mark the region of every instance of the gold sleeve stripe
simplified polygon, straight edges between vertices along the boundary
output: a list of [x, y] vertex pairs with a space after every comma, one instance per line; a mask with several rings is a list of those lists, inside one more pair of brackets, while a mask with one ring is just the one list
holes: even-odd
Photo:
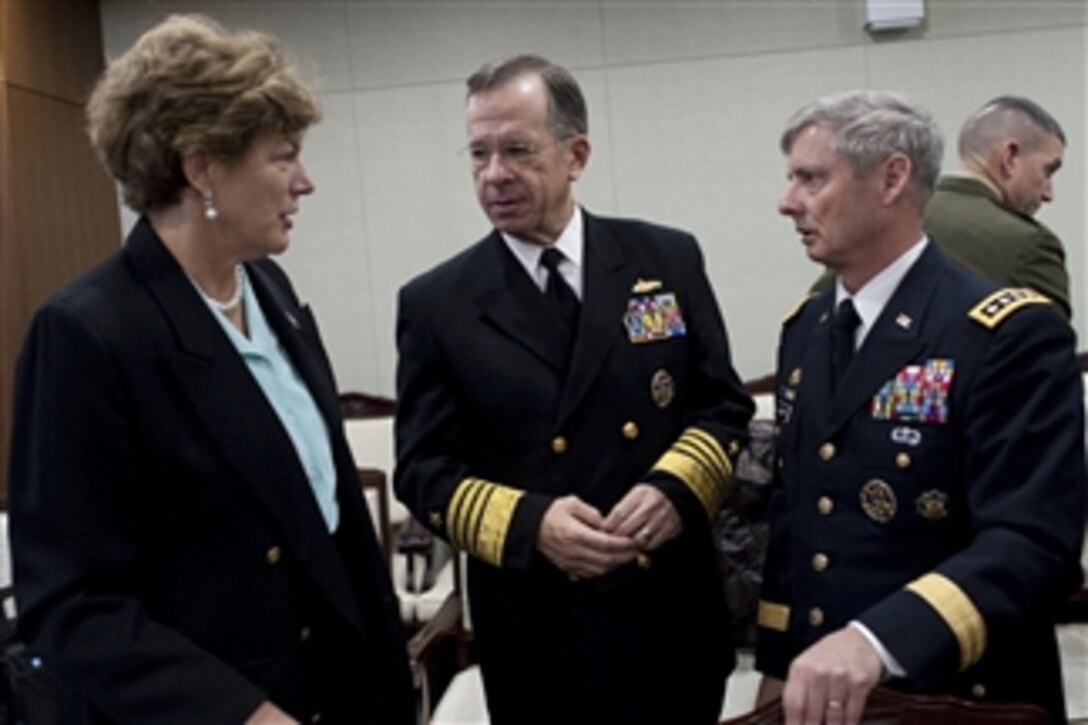
[[685, 455], [670, 449], [655, 464], [654, 469], [674, 475], [686, 484], [699, 499], [704, 508], [709, 512], [714, 504], [703, 484], [703, 472], [696, 463]]
[[720, 489], [724, 488], [725, 482], [722, 478], [720, 465], [707, 452], [698, 441], [687, 438], [683, 438], [675, 443], [675, 450], [686, 455], [698, 464], [703, 474], [700, 485], [706, 485], [708, 495], [716, 497]]
[[450, 543], [457, 548], [463, 548], [462, 538], [459, 525], [463, 518], [460, 513], [466, 495], [474, 488], [472, 479], [466, 478], [456, 488], [447, 508], [447, 529], [450, 539]]
[[675, 444], [658, 460], [653, 469], [674, 475], [686, 484], [697, 497], [710, 518], [716, 513], [732, 475], [732, 465], [717, 439], [704, 431], [693, 427], [685, 430]]
[[789, 622], [790, 608], [786, 605], [760, 600], [758, 605], [757, 624], [762, 627], [776, 631], [783, 632], [787, 631]]
[[[698, 463], [704, 474], [702, 485], [706, 487], [708, 496], [712, 499], [713, 510], [709, 512], [711, 516], [717, 509], [726, 492], [729, 480], [727, 468], [723, 467], [722, 459], [715, 454], [716, 441], [712, 444], [701, 440], [697, 436], [691, 435], [684, 435], [676, 444], [677, 451], [685, 454]], [[724, 466], [728, 466], [728, 461], [726, 457]]]
[[988, 329], [992, 329], [996, 327], [1014, 312], [1026, 306], [1034, 304], [1049, 304], [1052, 300], [1030, 288], [1003, 288], [986, 297], [968, 312], [968, 316]]
[[718, 440], [705, 431], [697, 428], [689, 428], [686, 432], [689, 437], [694, 441], [699, 441], [708, 455], [712, 458], [717, 465], [720, 471], [723, 471], [726, 479], [731, 478], [732, 468], [729, 458], [721, 446]]
[[504, 545], [516, 505], [525, 492], [473, 477], [467, 477], [458, 484], [447, 508], [447, 527], [452, 545], [497, 566], [501, 566]]
[[480, 526], [477, 544], [475, 551], [480, 558], [497, 566], [501, 566], [505, 542], [510, 523], [517, 503], [525, 492], [497, 485], [492, 487], [491, 495]]
[[717, 493], [719, 481], [715, 479], [715, 472], [698, 450], [688, 440], [680, 439], [673, 447], [673, 452], [682, 457], [688, 468], [688, 475], [682, 480], [697, 494], [710, 515], [716, 510], [718, 499]]
[[979, 611], [963, 590], [949, 578], [937, 573], [929, 573], [908, 584], [906, 589], [915, 593], [935, 609], [952, 631], [959, 644], [961, 657], [960, 668], [962, 670], [975, 663], [981, 658], [986, 646], [987, 638], [986, 625]]
[[463, 531], [461, 541], [466, 550], [471, 550], [474, 544], [480, 520], [485, 509], [487, 500], [490, 494], [486, 482], [478, 479], [474, 481], [474, 489], [471, 494], [471, 499], [465, 510], [461, 523]]
[[467, 536], [467, 531], [464, 526], [468, 518], [467, 513], [470, 509], [474, 500], [478, 494], [478, 485], [475, 479], [470, 479], [465, 480], [458, 488], [455, 495], [456, 507], [452, 506], [447, 512], [448, 527], [451, 534], [451, 543], [463, 549]]
[[691, 446], [700, 452], [704, 466], [710, 475], [710, 479], [714, 486], [715, 506], [711, 516], [717, 510], [728, 491], [732, 476], [732, 466], [729, 458], [716, 438], [699, 428], [689, 428], [682, 437], [681, 442]]
[[472, 522], [477, 518], [477, 513], [480, 508], [480, 499], [484, 492], [482, 480], [470, 477], [465, 479], [459, 487], [458, 491], [464, 488], [464, 494], [457, 509], [451, 508], [447, 516], [451, 533], [451, 543], [463, 549], [468, 548], [470, 541], [470, 535], [473, 526]]

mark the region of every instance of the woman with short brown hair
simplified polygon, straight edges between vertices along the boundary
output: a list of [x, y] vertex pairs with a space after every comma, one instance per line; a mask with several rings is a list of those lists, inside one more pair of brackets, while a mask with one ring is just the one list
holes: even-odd
[[300, 159], [303, 134], [321, 115], [317, 102], [272, 37], [254, 32], [231, 33], [204, 17], [171, 16], [109, 65], [87, 105], [91, 140], [140, 218], [117, 254], [46, 301], [33, 321], [18, 364], [10, 485], [10, 514], [20, 631], [30, 651], [56, 673], [64, 688], [65, 722], [178, 723], [255, 722], [414, 723], [414, 707], [397, 607], [343, 435], [334, 377], [311, 314], [270, 256], [285, 251], [301, 199], [315, 189]]

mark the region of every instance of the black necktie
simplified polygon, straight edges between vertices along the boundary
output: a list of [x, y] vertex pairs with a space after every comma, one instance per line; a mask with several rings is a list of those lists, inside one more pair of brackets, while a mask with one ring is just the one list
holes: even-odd
[[846, 299], [838, 305], [834, 318], [832, 332], [832, 360], [834, 379], [836, 385], [841, 380], [852, 359], [855, 348], [855, 332], [861, 320], [851, 299]]
[[572, 332], [576, 329], [578, 321], [580, 304], [576, 296], [559, 271], [558, 267], [563, 258], [563, 254], [558, 250], [550, 247], [543, 251], [540, 262], [549, 272], [546, 284], [545, 295], [554, 306], [560, 317]]

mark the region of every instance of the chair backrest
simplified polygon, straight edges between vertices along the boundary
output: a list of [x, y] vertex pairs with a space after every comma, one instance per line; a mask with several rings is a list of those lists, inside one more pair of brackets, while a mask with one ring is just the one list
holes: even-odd
[[[905, 694], [885, 688], [878, 688], [870, 694], [862, 720], [862, 725], [1046, 725], [1049, 721], [1047, 713], [1038, 706], [1018, 703], [988, 703], [963, 700], [943, 695], [927, 695]], [[781, 700], [775, 700], [748, 714], [723, 721], [721, 725], [776, 725], [784, 722]]]
[[355, 418], [392, 417], [396, 409], [396, 401], [390, 398], [359, 392], [349, 391], [339, 394], [342, 417], [346, 419]]
[[753, 421], [763, 420], [770, 421], [774, 421], [774, 404], [775, 406], [774, 396], [770, 393], [757, 393], [752, 396], [756, 407], [753, 417]]
[[385, 473], [387, 491], [385, 496], [390, 524], [395, 528], [405, 523], [409, 518], [409, 513], [406, 507], [395, 498], [391, 489], [391, 480], [394, 464], [394, 448], [393, 417], [388, 416], [368, 418], [349, 418], [344, 420], [345, 432], [356, 465], [361, 469], [376, 469]]

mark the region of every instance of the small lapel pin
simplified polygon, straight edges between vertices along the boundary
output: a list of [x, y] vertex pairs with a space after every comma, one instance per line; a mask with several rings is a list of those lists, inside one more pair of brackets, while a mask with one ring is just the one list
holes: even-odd
[[914, 322], [911, 317], [904, 313], [900, 313], [896, 319], [896, 324], [900, 327], [905, 330], [909, 330]]
[[293, 328], [297, 330], [301, 328], [296, 317], [289, 311], [284, 310], [284, 313], [288, 321]]

